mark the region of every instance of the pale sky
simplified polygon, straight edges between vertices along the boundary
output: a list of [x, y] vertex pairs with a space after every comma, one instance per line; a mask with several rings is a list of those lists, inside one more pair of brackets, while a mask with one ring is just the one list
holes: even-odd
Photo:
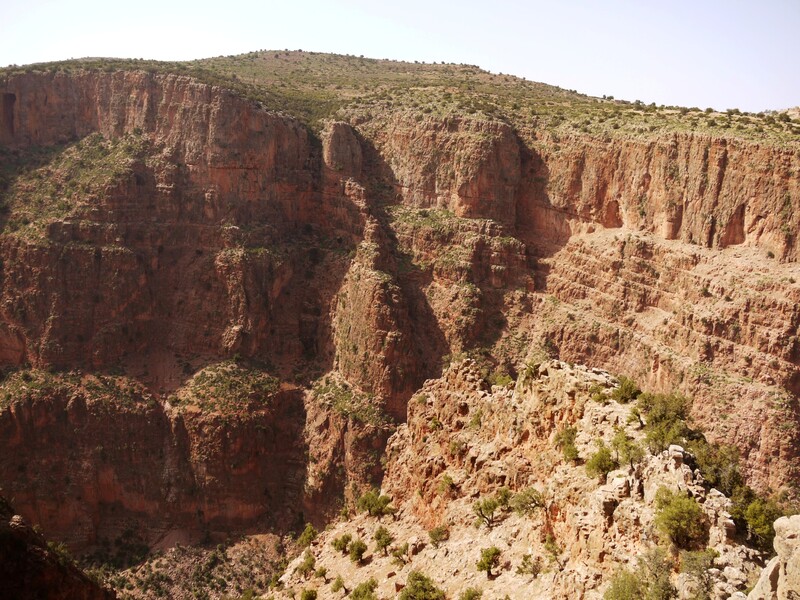
[[94, 56], [183, 60], [241, 53], [262, 49], [298, 49], [396, 59], [475, 64], [490, 71], [507, 73], [597, 96], [607, 95], [650, 103], [756, 111], [800, 106], [800, 0], [629, 0], [473, 1], [399, 0], [387, 3], [376, 0], [215, 0], [139, 0], [131, 3], [108, 0], [0, 0], [0, 66]]

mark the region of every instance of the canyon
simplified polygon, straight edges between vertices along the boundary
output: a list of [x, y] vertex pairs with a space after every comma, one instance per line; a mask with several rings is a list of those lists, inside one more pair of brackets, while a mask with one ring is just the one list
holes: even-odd
[[[691, 418], [711, 441], [737, 446], [747, 484], [761, 492], [797, 499], [800, 479], [800, 273], [796, 232], [800, 229], [800, 145], [764, 136], [689, 130], [585, 131], [532, 116], [423, 108], [382, 98], [345, 104], [322, 122], [304, 120], [230, 89], [176, 72], [94, 68], [0, 73], [0, 146], [5, 188], [0, 241], [0, 362], [8, 371], [0, 387], [0, 485], [22, 516], [78, 553], [108, 550], [135, 532], [142, 545], [166, 550], [177, 543], [221, 542], [231, 536], [298, 531], [307, 521], [322, 529], [370, 487], [381, 485], [408, 514], [404, 527], [428, 529], [448, 510], [429, 491], [435, 469], [401, 466], [432, 451], [419, 441], [415, 399], [424, 385], [446, 386], [449, 366], [474, 358], [487, 379], [522, 382], [528, 365], [554, 358], [628, 376], [649, 392], [679, 391], [692, 399]], [[572, 522], [559, 537], [576, 539], [572, 557], [601, 567], [554, 578], [543, 593], [560, 595], [578, 580], [590, 598], [618, 563], [642, 548], [624, 540], [625, 552], [601, 565], [608, 539], [581, 541]], [[553, 459], [520, 472], [519, 484], [546, 480], [558, 471]], [[541, 426], [538, 443], [519, 454], [547, 454], [556, 421]], [[467, 487], [481, 493], [523, 468], [517, 456], [493, 482], [472, 482]], [[316, 58], [303, 53], [286, 55], [300, 65]], [[562, 500], [573, 508], [589, 488]], [[563, 415], [584, 410], [564, 404]]]

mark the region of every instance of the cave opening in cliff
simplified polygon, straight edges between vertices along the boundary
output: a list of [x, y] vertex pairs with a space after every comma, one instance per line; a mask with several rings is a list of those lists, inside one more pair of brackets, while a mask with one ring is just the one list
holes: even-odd
[[0, 125], [3, 129], [3, 134], [13, 138], [14, 134], [14, 107], [16, 100], [16, 95], [12, 93], [2, 93], [2, 112], [0, 120]]

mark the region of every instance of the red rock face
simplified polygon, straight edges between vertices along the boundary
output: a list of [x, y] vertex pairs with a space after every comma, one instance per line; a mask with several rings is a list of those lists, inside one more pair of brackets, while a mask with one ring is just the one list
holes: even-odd
[[[321, 373], [335, 371], [403, 421], [408, 399], [426, 378], [439, 375], [443, 356], [485, 346], [509, 371], [519, 367], [532, 346], [638, 378], [648, 388], [678, 388], [697, 397], [693, 413], [714, 438], [740, 446], [754, 485], [776, 488], [797, 480], [800, 451], [798, 424], [800, 294], [795, 233], [800, 224], [800, 155], [796, 150], [699, 135], [667, 134], [654, 140], [567, 137], [464, 118], [437, 119], [396, 113], [327, 126], [318, 145], [302, 124], [221, 90], [177, 75], [86, 73], [12, 76], [0, 85], [0, 144], [13, 149], [67, 143], [97, 131], [108, 139], [127, 135], [146, 142], [148, 150], [68, 216], [49, 219], [39, 240], [5, 231], [1, 238], [0, 364], [91, 370], [121, 366], [159, 395], [157, 406], [113, 409], [60, 396], [0, 411], [3, 483], [14, 489], [20, 509], [81, 545], [118, 532], [124, 514], [151, 521], [154, 535], [170, 527], [245, 528], [302, 496], [307, 518], [330, 513], [348, 478], [364, 483], [380, 477], [380, 468], [356, 468], [360, 457], [379, 452], [387, 431], [360, 426], [309, 398], [296, 415], [268, 414], [222, 422], [213, 416], [174, 415], [161, 404], [188, 376], [173, 364], [185, 359], [193, 369], [234, 354], [267, 363], [284, 379], [306, 388]], [[316, 442], [320, 467], [311, 467], [295, 451]], [[104, 439], [117, 449], [103, 461], [94, 455]], [[280, 430], [280, 442], [257, 433], [265, 424]], [[10, 456], [25, 456], [30, 471], [22, 474]], [[255, 456], [283, 457], [266, 467]], [[31, 470], [57, 475], [31, 481]], [[52, 448], [74, 448], [53, 456]]]
[[124, 403], [114, 394], [87, 397], [84, 391], [68, 384], [31, 396], [0, 414], [0, 430], [5, 449], [0, 476], [25, 515], [50, 534], [68, 542], [74, 548], [97, 547], [104, 538], [113, 544], [129, 528], [151, 543], [174, 531], [196, 541], [199, 536], [226, 537], [229, 533], [290, 527], [297, 518], [305, 470], [302, 437], [305, 410], [297, 392], [279, 392], [265, 408], [230, 415], [204, 414], [194, 408], [181, 411], [165, 408], [151, 399], [135, 397]]

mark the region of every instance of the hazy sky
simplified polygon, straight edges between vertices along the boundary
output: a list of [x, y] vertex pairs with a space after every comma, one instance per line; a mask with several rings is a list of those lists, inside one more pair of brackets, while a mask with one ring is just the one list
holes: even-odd
[[180, 60], [241, 53], [261, 49], [299, 49], [397, 59], [475, 64], [492, 71], [508, 73], [594, 95], [679, 105], [755, 111], [800, 106], [800, 0], [639, 0], [461, 1], [406, 0], [385, 3], [378, 0], [191, 1], [143, 0], [122, 3], [111, 0], [0, 0], [0, 66], [92, 56], [108, 56]]

